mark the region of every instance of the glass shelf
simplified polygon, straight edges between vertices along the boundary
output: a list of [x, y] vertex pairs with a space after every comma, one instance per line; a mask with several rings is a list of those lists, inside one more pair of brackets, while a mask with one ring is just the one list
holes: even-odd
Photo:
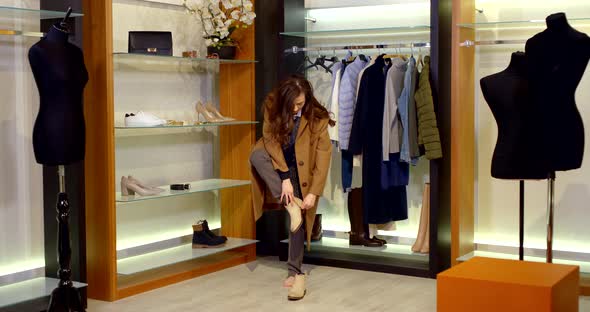
[[[0, 6], [0, 19], [45, 19], [64, 18], [67, 12], [44, 10], [39, 10], [23, 8]], [[80, 17], [84, 15], [80, 13], [71, 13], [70, 17]]]
[[[39, 10], [23, 8], [0, 6], [0, 21], [4, 24], [7, 22], [13, 22], [17, 20], [33, 20], [54, 19], [66, 17], [66, 12], [43, 10]], [[0, 26], [0, 35], [5, 36], [15, 36], [38, 37], [42, 37], [45, 35], [41, 32], [33, 31], [28, 31], [17, 29], [6, 29], [5, 26]], [[80, 17], [84, 14], [78, 13], [71, 13], [70, 17]]]
[[229, 121], [227, 122], [208, 122], [196, 125], [171, 126], [144, 127], [130, 127], [118, 126], [114, 128], [118, 131], [130, 132], [135, 131], [155, 130], [168, 129], [191, 129], [196, 128], [217, 127], [224, 126], [247, 125], [252, 125], [260, 123], [256, 121]]
[[222, 247], [214, 248], [201, 248], [193, 249], [192, 244], [188, 244], [141, 255], [123, 259], [117, 261], [117, 270], [118, 274], [129, 275], [146, 271], [186, 261], [200, 258], [208, 256], [257, 243], [257, 240], [234, 238], [228, 238], [228, 241]]
[[[540, 19], [538, 20], [514, 21], [481, 22], [473, 23], [458, 24], [459, 27], [473, 29], [478, 31], [487, 30], [493, 30], [516, 29], [542, 29], [546, 28], [546, 23], [545, 19]], [[584, 27], [590, 27], [590, 18], [569, 18], [568, 20], [571, 26], [575, 28]]]
[[[0, 287], [0, 308], [7, 307], [50, 296], [52, 291], [57, 287], [59, 279], [41, 277], [21, 282]], [[79, 289], [87, 286], [86, 284], [74, 282], [74, 287]]]
[[175, 63], [180, 62], [203, 63], [209, 63], [232, 64], [246, 64], [257, 63], [257, 60], [237, 60], [219, 59], [197, 58], [193, 58], [174, 56], [155, 55], [141, 54], [128, 53], [120, 52], [113, 53], [115, 61], [120, 60], [126, 60], [147, 62], [148, 61], [154, 62]]
[[182, 182], [191, 184], [191, 189], [184, 191], [172, 191], [168, 185], [158, 187], [166, 190], [158, 195], [150, 196], [142, 196], [138, 195], [122, 196], [120, 192], [116, 192], [116, 202], [121, 203], [128, 203], [149, 200], [161, 199], [171, 197], [180, 196], [202, 192], [212, 191], [243, 186], [251, 184], [251, 181], [247, 180], [214, 179], [203, 180], [190, 182]]
[[311, 31], [303, 32], [284, 32], [280, 35], [287, 36], [300, 37], [312, 39], [331, 38], [365, 37], [389, 36], [394, 35], [399, 35], [423, 33], [430, 33], [430, 26], [426, 25], [419, 25], [417, 26], [406, 26], [398, 27], [378, 28], [360, 29], [338, 30]]

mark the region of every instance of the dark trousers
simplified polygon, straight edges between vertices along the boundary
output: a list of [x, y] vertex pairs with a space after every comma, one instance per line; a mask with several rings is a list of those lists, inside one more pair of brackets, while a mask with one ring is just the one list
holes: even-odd
[[[250, 157], [250, 162], [265, 183], [272, 196], [277, 199], [280, 199], [282, 191], [282, 182], [278, 174], [274, 169], [270, 155], [263, 149], [258, 149], [253, 151]], [[293, 276], [304, 273], [301, 270], [304, 252], [305, 232], [305, 227], [303, 224], [297, 232], [289, 234], [289, 253], [287, 267], [288, 265], [288, 275]], [[291, 179], [294, 189], [294, 196], [301, 198], [301, 193], [298, 179]], [[297, 175], [296, 168], [293, 168], [296, 170], [290, 170], [292, 176]]]

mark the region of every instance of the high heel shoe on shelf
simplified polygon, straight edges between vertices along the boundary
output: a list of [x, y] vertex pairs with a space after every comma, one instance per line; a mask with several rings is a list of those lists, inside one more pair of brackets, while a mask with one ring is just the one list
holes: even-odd
[[140, 182], [132, 177], [127, 177], [123, 176], [121, 179], [121, 196], [128, 196], [138, 194], [142, 196], [153, 196], [158, 194], [164, 191], [163, 189], [142, 186], [141, 182]]
[[214, 116], [218, 119], [224, 121], [234, 121], [235, 119], [230, 117], [226, 117], [221, 114], [211, 103], [206, 103], [205, 106], [206, 109]]
[[204, 107], [200, 101], [196, 105], [196, 110], [198, 114], [199, 115], [203, 116], [203, 118], [207, 121], [205, 122], [216, 123], [223, 122], [226, 120], [219, 119], [217, 118], [209, 111]]

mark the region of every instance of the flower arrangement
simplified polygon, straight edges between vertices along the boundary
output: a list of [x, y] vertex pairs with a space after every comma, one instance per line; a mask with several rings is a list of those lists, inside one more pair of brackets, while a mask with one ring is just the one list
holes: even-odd
[[246, 28], [254, 22], [256, 15], [253, 11], [253, 4], [251, 0], [183, 0], [183, 5], [189, 13], [198, 17], [202, 23], [203, 33], [207, 46], [219, 49], [225, 46], [237, 46], [237, 42], [231, 37], [235, 30], [241, 28]]

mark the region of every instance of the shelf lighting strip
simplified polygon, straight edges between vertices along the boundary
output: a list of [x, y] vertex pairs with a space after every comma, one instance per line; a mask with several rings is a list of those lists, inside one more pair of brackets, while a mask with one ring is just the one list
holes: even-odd
[[475, 41], [467, 40], [459, 44], [462, 47], [472, 47], [482, 45], [493, 45], [512, 44], [525, 44], [527, 40], [495, 40], [479, 41]]
[[430, 42], [422, 42], [420, 43], [413, 43], [391, 44], [371, 45], [337, 46], [308, 47], [300, 47], [294, 46], [291, 48], [284, 51], [286, 53], [291, 53], [296, 54], [300, 52], [324, 51], [329, 50], [355, 50], [378, 49], [383, 49], [406, 48], [431, 48]]
[[44, 35], [44, 33], [40, 32], [34, 32], [20, 31], [14, 30], [0, 29], [0, 35], [11, 36], [18, 36], [37, 37], [43, 37]]

